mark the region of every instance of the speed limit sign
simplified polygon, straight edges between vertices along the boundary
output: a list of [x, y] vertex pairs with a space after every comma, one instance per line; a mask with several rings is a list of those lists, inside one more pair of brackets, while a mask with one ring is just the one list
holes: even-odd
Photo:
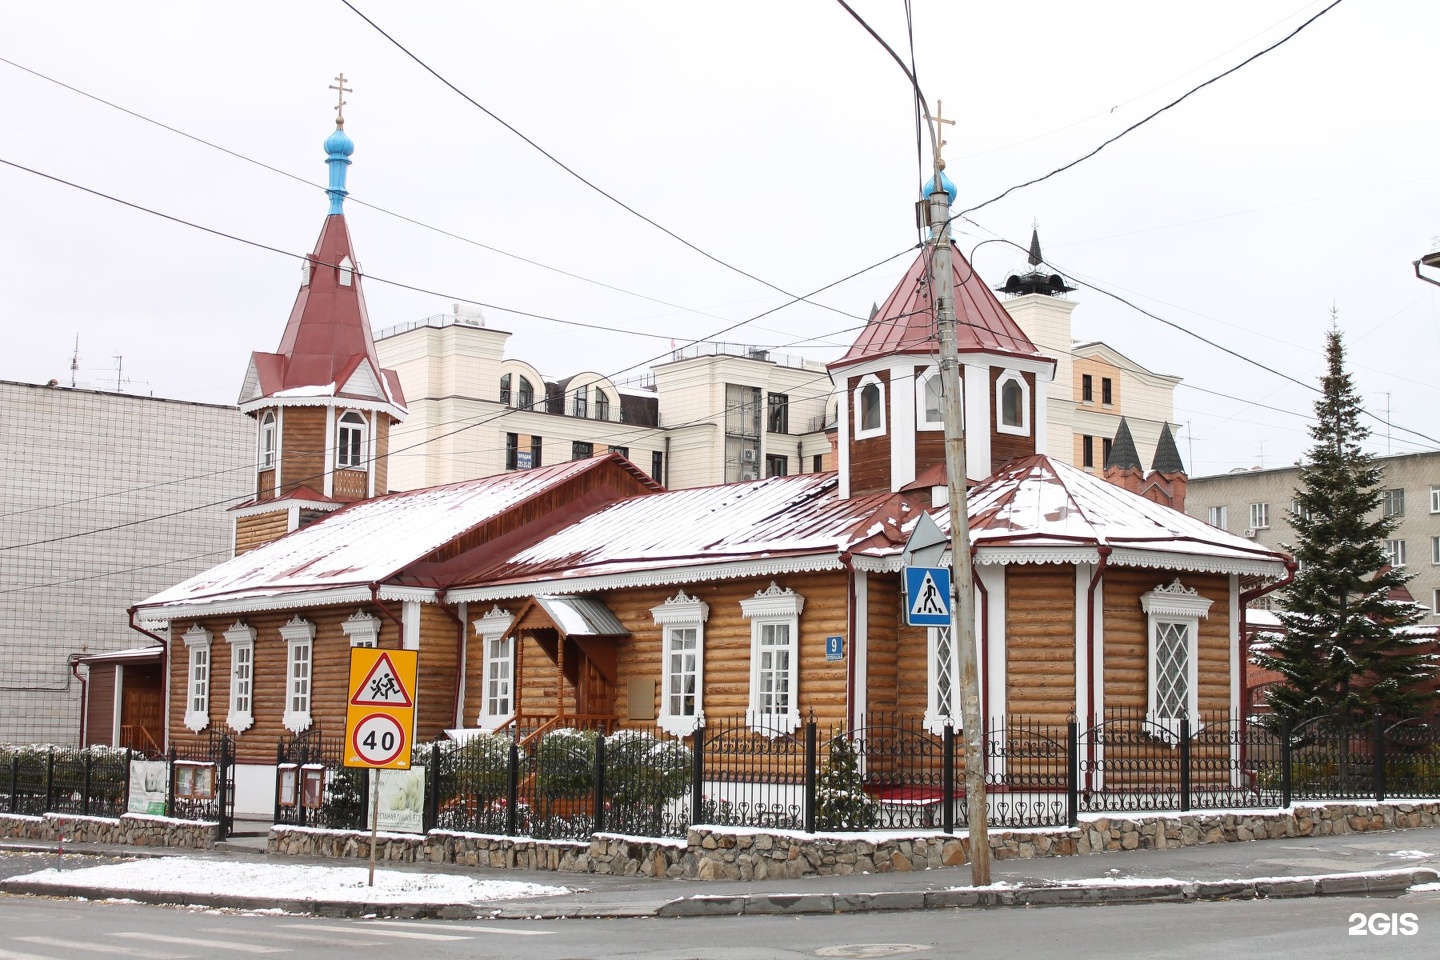
[[367, 765], [375, 767], [389, 766], [403, 752], [407, 745], [406, 733], [400, 722], [388, 714], [377, 713], [366, 716], [354, 726], [351, 742], [354, 755]]

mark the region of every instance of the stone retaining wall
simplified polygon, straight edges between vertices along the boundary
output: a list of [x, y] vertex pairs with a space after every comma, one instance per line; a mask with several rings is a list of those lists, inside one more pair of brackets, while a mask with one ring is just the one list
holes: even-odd
[[55, 842], [88, 843], [195, 849], [211, 849], [216, 843], [217, 824], [213, 822], [176, 820], [169, 818], [130, 814], [115, 818], [89, 817], [50, 813], [40, 817], [0, 814], [0, 838]]
[[[691, 829], [683, 843], [599, 834], [589, 841], [549, 841], [436, 831], [427, 835], [381, 834], [377, 842], [377, 860], [445, 863], [496, 868], [712, 880], [790, 879], [811, 875], [844, 875], [957, 867], [969, 862], [969, 838], [931, 833], [910, 835], [848, 834], [810, 836], [791, 832], [755, 832], [701, 826]], [[1440, 801], [1379, 803], [1305, 804], [1278, 811], [1136, 815], [1086, 819], [1078, 827], [991, 831], [990, 840], [994, 859], [1064, 856], [1138, 849], [1159, 849], [1213, 843], [1340, 834], [1440, 825]], [[354, 858], [369, 858], [369, 833], [276, 827], [270, 833], [266, 851], [273, 854]]]

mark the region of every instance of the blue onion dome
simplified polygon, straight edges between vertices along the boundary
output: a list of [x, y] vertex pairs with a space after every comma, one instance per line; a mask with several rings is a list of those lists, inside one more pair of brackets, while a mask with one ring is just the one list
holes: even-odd
[[[949, 203], [953, 205], [957, 197], [958, 192], [954, 184], [941, 168], [938, 174], [941, 190], [948, 195]], [[923, 180], [920, 190], [921, 198], [924, 199], [934, 192], [935, 174]]]
[[343, 121], [330, 136], [324, 141], [324, 148], [328, 156], [348, 158], [353, 152], [354, 144], [350, 137], [343, 131]]

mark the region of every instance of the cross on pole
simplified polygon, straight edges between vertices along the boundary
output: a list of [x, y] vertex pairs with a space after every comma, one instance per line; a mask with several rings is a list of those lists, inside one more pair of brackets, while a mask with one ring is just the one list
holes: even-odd
[[347, 103], [343, 96], [349, 92], [353, 92], [353, 88], [349, 88], [345, 86], [345, 78], [342, 71], [335, 79], [338, 82], [329, 86], [329, 89], [337, 90], [337, 103], [336, 107], [337, 115], [337, 126], [343, 126], [343, 106]]
[[934, 124], [932, 140], [934, 147], [934, 158], [936, 165], [943, 169], [942, 148], [948, 142], [942, 138], [943, 130], [943, 125], [955, 125], [955, 121], [943, 119], [943, 101], [937, 100], [935, 116], [931, 117], [927, 111], [926, 120]]

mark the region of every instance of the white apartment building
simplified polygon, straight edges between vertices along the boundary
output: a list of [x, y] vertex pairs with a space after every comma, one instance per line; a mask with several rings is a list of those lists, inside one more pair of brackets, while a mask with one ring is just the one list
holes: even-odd
[[[1400, 520], [1386, 548], [1393, 565], [1414, 576], [1408, 587], [1415, 599], [1433, 612], [1440, 608], [1440, 452], [1381, 457], [1375, 461], [1383, 469], [1385, 494], [1380, 510]], [[1285, 549], [1295, 541], [1295, 532], [1289, 521], [1300, 479], [1298, 466], [1269, 469], [1240, 469], [1224, 475], [1190, 478], [1187, 493], [1186, 512], [1213, 525], [1254, 539], [1266, 545]]]
[[669, 488], [684, 488], [834, 468], [834, 456], [824, 430], [828, 415], [833, 417], [830, 380], [823, 364], [743, 345], [704, 343], [680, 349], [640, 380], [618, 382], [592, 370], [554, 379], [527, 360], [504, 355], [510, 333], [490, 327], [481, 315], [457, 311], [382, 330], [374, 338], [381, 364], [398, 372], [406, 397], [410, 416], [391, 433], [389, 487], [398, 490], [447, 483], [618, 451]]

